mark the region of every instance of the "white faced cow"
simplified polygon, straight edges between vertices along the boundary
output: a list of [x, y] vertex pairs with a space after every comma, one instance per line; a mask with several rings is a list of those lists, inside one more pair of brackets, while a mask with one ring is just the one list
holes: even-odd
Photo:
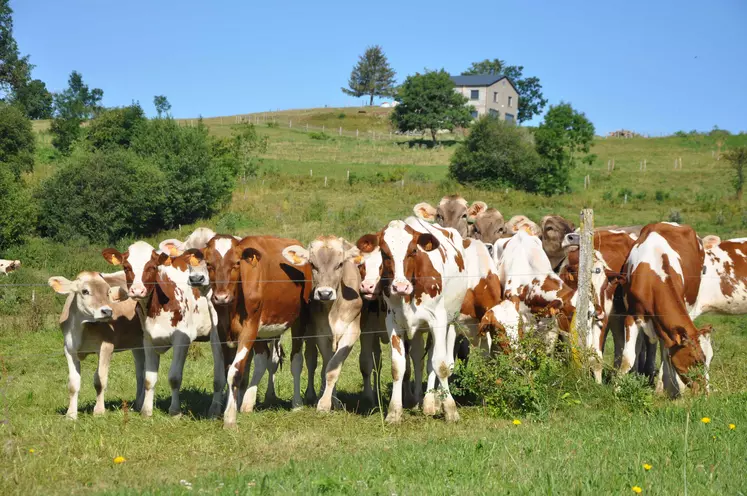
[[11, 272], [20, 268], [21, 264], [21, 260], [8, 260], [0, 259], [0, 274], [6, 275]]
[[144, 366], [144, 355], [142, 347], [142, 331], [140, 322], [136, 314], [136, 303], [132, 300], [117, 302], [109, 292], [119, 293], [120, 289], [126, 286], [126, 279], [124, 273], [103, 274], [96, 272], [82, 272], [72, 281], [62, 277], [51, 277], [48, 283], [56, 293], [67, 296], [60, 320], [64, 343], [64, 352], [68, 362], [69, 376], [68, 388], [69, 396], [68, 418], [76, 419], [78, 414], [78, 397], [80, 389], [81, 375], [80, 361], [91, 354], [98, 354], [98, 363], [94, 381], [97, 396], [93, 414], [97, 415], [105, 413], [104, 395], [107, 387], [109, 365], [113, 352], [131, 349], [135, 360], [137, 389], [134, 409], [140, 409], [143, 396]]

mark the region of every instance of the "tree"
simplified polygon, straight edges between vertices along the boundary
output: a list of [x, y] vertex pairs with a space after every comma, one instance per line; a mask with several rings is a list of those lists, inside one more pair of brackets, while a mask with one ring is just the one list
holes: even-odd
[[373, 100], [375, 96], [394, 96], [395, 92], [394, 86], [396, 73], [389, 65], [387, 58], [382, 49], [378, 44], [367, 48], [353, 69], [350, 76], [348, 84], [348, 88], [340, 88], [344, 93], [356, 97], [360, 97], [366, 95], [370, 96], [369, 105], [373, 105]]
[[34, 163], [35, 139], [31, 124], [18, 107], [0, 103], [0, 168], [10, 172], [17, 180], [25, 172], [32, 172]]
[[0, 167], [0, 213], [0, 250], [4, 250], [10, 246], [18, 243], [26, 236], [34, 232], [36, 224], [36, 206], [30, 194], [30, 189], [24, 187], [23, 182], [16, 179], [11, 172], [4, 167]]
[[0, 0], [0, 89], [7, 94], [11, 94], [27, 83], [30, 78], [30, 74], [33, 67], [30, 63], [28, 55], [21, 58], [16, 41], [13, 35], [13, 23], [12, 16], [13, 12], [9, 4], [9, 0]]
[[15, 91], [12, 97], [11, 101], [23, 109], [27, 117], [31, 119], [50, 119], [53, 114], [53, 95], [48, 91], [44, 82], [38, 79], [35, 79], [22, 86]]
[[449, 175], [461, 183], [481, 184], [485, 186], [502, 187], [510, 187], [531, 192], [540, 191], [540, 176], [543, 172], [539, 156], [535, 150], [531, 135], [528, 130], [489, 116], [483, 116], [472, 125], [468, 137], [460, 144], [452, 157], [449, 169]]
[[726, 152], [723, 156], [731, 165], [735, 172], [732, 182], [736, 191], [737, 200], [741, 202], [743, 198], [743, 190], [745, 182], [745, 169], [747, 166], [747, 147], [742, 146], [733, 149]]
[[165, 95], [156, 95], [153, 100], [155, 108], [156, 108], [157, 114], [159, 118], [169, 116], [169, 113], [172, 107]]
[[580, 161], [591, 164], [596, 157], [589, 153], [593, 141], [595, 130], [593, 125], [584, 114], [575, 111], [569, 103], [562, 103], [555, 106], [551, 106], [544, 119], [535, 132], [536, 149], [542, 159], [547, 172], [542, 189], [549, 194], [563, 192], [568, 189], [570, 177], [570, 171], [576, 164], [576, 155], [581, 152], [587, 153]]
[[548, 101], [543, 97], [542, 88], [540, 81], [537, 77], [524, 77], [523, 74], [524, 67], [508, 65], [505, 61], [499, 59], [485, 60], [473, 63], [468, 70], [463, 72], [462, 75], [485, 74], [501, 74], [506, 76], [513, 82], [517, 89], [519, 96], [519, 110], [517, 118], [518, 122], [524, 122], [541, 113]]
[[134, 137], [140, 128], [146, 121], [145, 115], [143, 110], [139, 104], [135, 103], [130, 106], [118, 108], [107, 109], [101, 112], [90, 122], [90, 126], [87, 130], [87, 139], [94, 149], [102, 149], [112, 147], [129, 148]]
[[392, 122], [401, 132], [430, 130], [434, 146], [437, 142], [436, 134], [440, 129], [452, 130], [456, 127], [463, 127], [468, 125], [472, 119], [471, 113], [474, 108], [466, 105], [468, 99], [454, 90], [454, 84], [448, 74], [442, 69], [438, 71], [426, 71], [422, 74], [418, 73], [408, 77], [399, 89], [396, 99], [399, 103], [391, 115]]
[[89, 119], [102, 109], [100, 103], [103, 97], [103, 90], [97, 88], [91, 89], [83, 82], [82, 75], [74, 70], [68, 78], [68, 88], [54, 96], [54, 103], [56, 115], [50, 129], [53, 135], [52, 143], [54, 147], [64, 154], [69, 153], [73, 144], [80, 135], [80, 126], [83, 120]]

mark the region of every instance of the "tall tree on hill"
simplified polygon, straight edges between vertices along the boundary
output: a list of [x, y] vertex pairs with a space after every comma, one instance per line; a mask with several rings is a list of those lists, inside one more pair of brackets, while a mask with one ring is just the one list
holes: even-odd
[[90, 89], [83, 81], [82, 75], [74, 70], [68, 78], [68, 88], [61, 92], [54, 95], [54, 103], [56, 115], [50, 129], [53, 135], [52, 145], [63, 153], [68, 153], [74, 142], [80, 135], [80, 125], [83, 121], [91, 118], [102, 109], [100, 103], [103, 97], [103, 90], [96, 88]]
[[153, 100], [156, 110], [158, 118], [167, 117], [169, 116], [169, 113], [172, 107], [170, 103], [165, 95], [156, 95]]
[[373, 105], [373, 100], [375, 96], [383, 97], [395, 95], [395, 77], [396, 73], [389, 65], [387, 58], [382, 49], [378, 44], [367, 48], [364, 54], [359, 57], [359, 61], [354, 67], [351, 73], [348, 84], [348, 88], [340, 88], [344, 93], [356, 97], [360, 97], [366, 95], [370, 96], [369, 105]]
[[50, 119], [53, 114], [53, 95], [48, 91], [44, 82], [38, 79], [34, 79], [17, 89], [12, 95], [11, 102], [23, 109], [27, 117], [31, 119]]
[[391, 115], [392, 122], [401, 132], [430, 130], [434, 146], [437, 142], [436, 135], [440, 129], [452, 130], [456, 127], [463, 127], [468, 125], [472, 120], [471, 112], [473, 107], [465, 105], [469, 100], [454, 90], [455, 85], [448, 74], [442, 69], [438, 71], [427, 71], [423, 74], [418, 73], [408, 77], [399, 89], [396, 98], [399, 104]]
[[536, 77], [524, 77], [523, 73], [524, 67], [509, 65], [504, 61], [499, 59], [486, 59], [480, 62], [475, 62], [461, 75], [488, 74], [501, 74], [507, 76], [515, 85], [519, 94], [519, 109], [517, 119], [520, 122], [524, 122], [541, 113], [548, 102], [543, 95], [540, 80]]
[[30, 79], [30, 73], [33, 66], [30, 64], [28, 55], [21, 58], [16, 41], [13, 35], [13, 21], [12, 16], [13, 12], [9, 4], [9, 0], [0, 0], [0, 89], [8, 97], [19, 88], [25, 85]]

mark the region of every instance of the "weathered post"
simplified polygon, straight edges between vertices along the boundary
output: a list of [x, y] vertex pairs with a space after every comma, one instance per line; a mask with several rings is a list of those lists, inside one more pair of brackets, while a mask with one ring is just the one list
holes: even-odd
[[571, 337], [573, 361], [580, 366], [579, 348], [585, 352], [590, 344], [591, 329], [589, 327], [589, 310], [593, 308], [591, 279], [593, 267], [593, 236], [594, 222], [592, 209], [583, 209], [580, 216], [580, 235], [577, 304], [571, 327]]
[[314, 170], [310, 169], [310, 177], [313, 177], [313, 171]]
[[339, 127], [339, 136], [342, 136], [342, 127]]
[[326, 189], [328, 180], [327, 176], [325, 176], [324, 181], [324, 186]]

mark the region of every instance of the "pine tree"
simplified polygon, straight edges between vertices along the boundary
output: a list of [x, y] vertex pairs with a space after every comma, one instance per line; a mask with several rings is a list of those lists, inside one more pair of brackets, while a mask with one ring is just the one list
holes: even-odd
[[353, 69], [350, 76], [348, 84], [348, 88], [340, 88], [344, 93], [356, 97], [360, 97], [366, 95], [370, 96], [369, 105], [373, 105], [374, 96], [382, 97], [395, 95], [395, 78], [396, 72], [390, 67], [386, 56], [380, 46], [376, 45], [367, 48], [364, 54], [360, 56], [358, 62]]

